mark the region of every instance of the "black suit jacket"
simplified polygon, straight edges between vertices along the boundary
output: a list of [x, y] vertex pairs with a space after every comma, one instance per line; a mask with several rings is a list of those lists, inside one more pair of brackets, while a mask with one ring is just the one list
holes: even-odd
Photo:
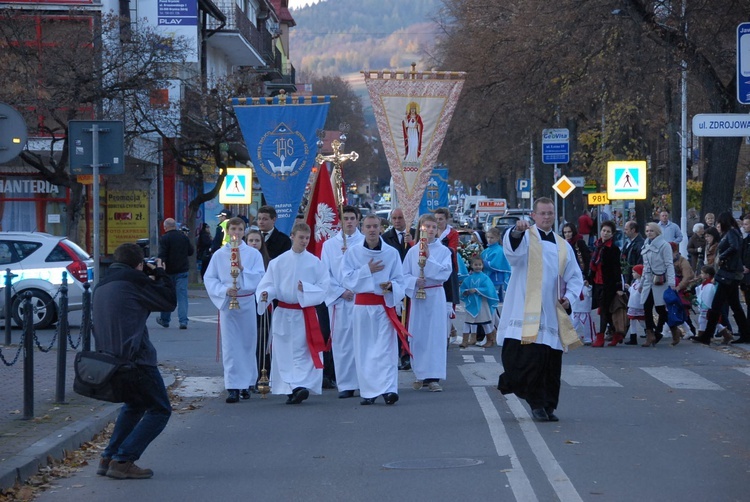
[[395, 248], [399, 253], [402, 262], [403, 262], [410, 246], [408, 244], [405, 248], [399, 241], [399, 236], [397, 231], [392, 226], [389, 230], [382, 234], [383, 241], [387, 244]]
[[288, 236], [277, 229], [275, 227], [273, 231], [265, 242], [267, 251], [270, 259], [274, 259], [285, 252], [291, 249], [291, 240]]

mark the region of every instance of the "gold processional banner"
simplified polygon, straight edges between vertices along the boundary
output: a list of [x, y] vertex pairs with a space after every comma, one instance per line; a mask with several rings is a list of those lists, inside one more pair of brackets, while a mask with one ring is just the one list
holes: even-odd
[[465, 72], [363, 71], [379, 131], [397, 194], [398, 203], [408, 223], [417, 216], [421, 200], [437, 158], [465, 80]]

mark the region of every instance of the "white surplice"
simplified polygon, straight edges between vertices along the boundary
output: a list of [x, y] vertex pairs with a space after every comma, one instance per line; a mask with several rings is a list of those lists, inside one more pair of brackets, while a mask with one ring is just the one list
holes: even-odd
[[[567, 253], [563, 275], [559, 278], [558, 245], [541, 239], [543, 268], [542, 275], [542, 284], [533, 287], [540, 287], [542, 299], [540, 325], [535, 343], [546, 345], [556, 350], [564, 350], [558, 333], [556, 306], [563, 293], [571, 305], [575, 305], [583, 286], [583, 280], [575, 253], [570, 245], [564, 247]], [[497, 333], [502, 339], [509, 338], [521, 340], [525, 305], [529, 250], [528, 233], [524, 234], [518, 247], [513, 251], [510, 241], [510, 230], [504, 236], [503, 247], [505, 255], [512, 269], [511, 278], [508, 287]], [[539, 232], [537, 226], [532, 226], [530, 231]]]
[[[331, 341], [337, 387], [339, 391], [354, 390], [359, 389], [355, 361], [352, 316], [354, 304], [353, 300], [347, 301], [340, 297], [348, 288], [343, 287], [341, 283], [341, 269], [344, 253], [342, 249], [344, 245], [341, 231], [338, 234], [324, 242], [321, 254], [321, 261], [330, 274], [330, 282], [327, 296], [325, 301], [328, 307], [331, 330]], [[365, 237], [356, 228], [354, 233], [346, 238], [347, 248], [362, 246]]]
[[[272, 394], [291, 394], [296, 387], [303, 387], [316, 394], [321, 394], [323, 370], [315, 368], [307, 341], [303, 311], [278, 307], [274, 309], [271, 326], [271, 351], [272, 359], [270, 381]], [[324, 302], [329, 282], [329, 275], [319, 259], [305, 250], [301, 254], [290, 249], [270, 262], [267, 270], [257, 289], [258, 311], [263, 312], [269, 304], [261, 301], [261, 295], [264, 291], [268, 293], [268, 303], [275, 299], [290, 304], [298, 304], [303, 307], [314, 307]], [[298, 281], [303, 283], [303, 291], [298, 290]], [[322, 362], [322, 352], [318, 354]]]
[[239, 248], [241, 264], [243, 268], [237, 279], [239, 309], [229, 310], [230, 298], [227, 294], [227, 289], [233, 286], [233, 280], [230, 274], [230, 245], [226, 244], [214, 253], [204, 276], [204, 284], [211, 301], [219, 310], [219, 316], [225, 389], [245, 389], [255, 384], [258, 377], [256, 361], [257, 332], [256, 323], [256, 303], [253, 294], [264, 273], [263, 256], [255, 249], [241, 241]]
[[[397, 334], [395, 328], [382, 305], [354, 305], [352, 320], [355, 360], [361, 398], [375, 398], [383, 393], [398, 393], [398, 364], [399, 360]], [[404, 296], [404, 279], [399, 252], [380, 239], [380, 250], [369, 250], [363, 243], [349, 247], [344, 256], [342, 270], [342, 286], [356, 293], [372, 293], [383, 297], [387, 307], [393, 307], [401, 302]], [[371, 273], [369, 265], [370, 260], [381, 261], [384, 267], [382, 271]], [[384, 296], [380, 283], [392, 282], [392, 288]]]
[[409, 249], [403, 263], [406, 294], [411, 298], [408, 331], [412, 335], [410, 346], [412, 354], [412, 368], [417, 380], [423, 380], [427, 378], [445, 379], [447, 359], [447, 339], [449, 316], [446, 306], [446, 300], [443, 283], [449, 279], [452, 272], [451, 250], [436, 239], [429, 246], [429, 256], [424, 267], [426, 299], [414, 299], [417, 290], [416, 281], [420, 276], [418, 244]]

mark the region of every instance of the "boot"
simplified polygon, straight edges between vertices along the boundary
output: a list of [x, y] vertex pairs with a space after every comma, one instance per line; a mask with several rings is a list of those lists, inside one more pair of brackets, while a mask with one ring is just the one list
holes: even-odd
[[498, 331], [494, 330], [491, 332], [486, 334], [486, 342], [484, 346], [485, 349], [488, 348], [492, 347], [496, 345], [496, 336], [497, 332]]
[[655, 346], [657, 342], [654, 333], [654, 331], [650, 329], [645, 329], [646, 335], [646, 342], [641, 346], [644, 347], [651, 347]]
[[591, 345], [591, 347], [603, 347], [605, 342], [603, 333], [596, 333], [594, 342]]
[[611, 346], [615, 346], [622, 342], [624, 338], [624, 336], [620, 333], [615, 332], [612, 337], [612, 340], [606, 345]]
[[462, 340], [459, 346], [461, 348], [467, 348], [467, 347], [469, 344], [470, 333], [464, 333], [462, 336]]
[[629, 341], [624, 342], [625, 345], [638, 345], [637, 334], [638, 333], [631, 333], [629, 337]]
[[694, 342], [695, 343], [701, 343], [706, 345], [710, 345], [711, 341], [704, 331], [699, 330], [697, 336], [690, 337], [690, 340]]
[[469, 345], [476, 345], [477, 341], [477, 336], [475, 333], [471, 333], [469, 337], [468, 344]]
[[731, 332], [726, 328], [724, 328], [720, 333], [723, 339], [721, 343], [723, 344], [721, 345], [727, 345], [733, 340], [733, 336]]
[[681, 330], [678, 326], [674, 326], [676, 327], [670, 327], [670, 330], [672, 335], [672, 339], [671, 346], [675, 346], [681, 341], [683, 334]]

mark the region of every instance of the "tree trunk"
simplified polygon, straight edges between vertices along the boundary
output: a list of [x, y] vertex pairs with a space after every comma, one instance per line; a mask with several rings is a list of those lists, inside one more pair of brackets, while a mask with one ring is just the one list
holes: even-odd
[[732, 206], [739, 153], [743, 138], [738, 137], [722, 138], [714, 138], [708, 137], [703, 139], [704, 147], [704, 154], [707, 161], [707, 166], [704, 173], [701, 210], [702, 208], [702, 215], [711, 212], [718, 216], [719, 213], [732, 210]]

